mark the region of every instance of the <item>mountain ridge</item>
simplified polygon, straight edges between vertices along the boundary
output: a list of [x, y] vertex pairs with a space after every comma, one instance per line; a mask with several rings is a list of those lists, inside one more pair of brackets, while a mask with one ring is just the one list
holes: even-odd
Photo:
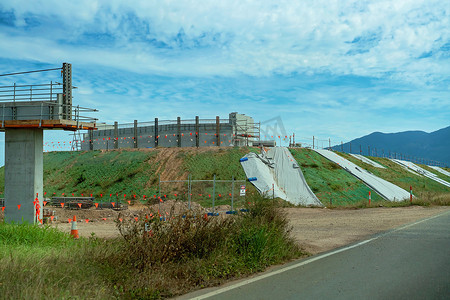
[[351, 141], [341, 145], [334, 145], [332, 149], [349, 153], [359, 153], [370, 156], [390, 156], [408, 160], [417, 161], [428, 164], [435, 164], [440, 163], [446, 166], [450, 166], [450, 126], [428, 133], [418, 130], [413, 130], [394, 133], [385, 133], [377, 131]]

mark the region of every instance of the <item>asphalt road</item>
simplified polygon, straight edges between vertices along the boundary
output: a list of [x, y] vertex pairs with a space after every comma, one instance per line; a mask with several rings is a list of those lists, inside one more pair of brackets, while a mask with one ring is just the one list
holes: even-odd
[[268, 273], [223, 287], [197, 292], [188, 296], [198, 299], [450, 299], [450, 211], [428, 219], [413, 223], [374, 237], [368, 240], [300, 261], [295, 262]]

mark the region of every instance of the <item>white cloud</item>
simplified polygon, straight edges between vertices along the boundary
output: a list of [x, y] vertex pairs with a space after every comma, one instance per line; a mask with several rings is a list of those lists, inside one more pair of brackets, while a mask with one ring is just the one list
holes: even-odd
[[[14, 9], [18, 26], [36, 18], [42, 22], [35, 30], [45, 29], [45, 33], [35, 40], [33, 48], [28, 47], [31, 37], [24, 33], [16, 35], [14, 30], [1, 36], [11, 41], [12, 45], [2, 44], [0, 51], [8, 53], [7, 47], [12, 47], [11, 57], [20, 49], [25, 58], [50, 62], [56, 57], [67, 57], [74, 62], [85, 62], [147, 73], [204, 76], [218, 75], [231, 76], [242, 73], [254, 76], [268, 76], [274, 73], [288, 74], [292, 72], [306, 73], [329, 72], [340, 75], [347, 74], [382, 77], [387, 73], [396, 80], [421, 84], [423, 76], [434, 82], [448, 76], [449, 61], [433, 57], [425, 61], [416, 59], [424, 53], [437, 50], [450, 40], [450, 5], [440, 1], [314, 1], [309, 2], [277, 1], [130, 1], [119, 1], [15, 1], [3, 5], [5, 9]], [[100, 35], [98, 40], [85, 45], [86, 34]], [[112, 46], [100, 39], [103, 35], [112, 40]], [[429, 63], [441, 66], [430, 70]], [[352, 55], [347, 54], [353, 49], [359, 51]], [[69, 42], [61, 47], [54, 46], [65, 42]], [[33, 24], [29, 32], [33, 33]], [[367, 36], [373, 37], [368, 42]]]
[[450, 36], [450, 2], [433, 0], [375, 1], [247, 1], [243, 0], [213, 1], [121, 1], [117, 0], [43, 1], [16, 0], [1, 2], [0, 11], [14, 11], [14, 26], [0, 24], [0, 40], [9, 42], [0, 44], [0, 70], [14, 71], [16, 61], [57, 66], [64, 61], [73, 62], [75, 84], [81, 88], [75, 92], [76, 104], [101, 109], [97, 117], [106, 122], [150, 121], [154, 118], [195, 117], [210, 118], [219, 115], [225, 118], [230, 111], [240, 111], [263, 121], [280, 114], [287, 128], [307, 137], [313, 135], [345, 141], [375, 131], [391, 132], [411, 129], [434, 130], [448, 125], [450, 107], [449, 64]]

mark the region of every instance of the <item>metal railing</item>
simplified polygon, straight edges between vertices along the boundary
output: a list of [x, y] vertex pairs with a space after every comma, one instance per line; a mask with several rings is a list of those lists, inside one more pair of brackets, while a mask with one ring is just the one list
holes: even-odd
[[48, 120], [56, 120], [63, 119], [76, 121], [78, 126], [82, 122], [95, 123], [97, 119], [84, 114], [99, 111], [94, 109], [66, 104], [62, 103], [63, 84], [51, 81], [49, 84], [19, 85], [0, 86], [0, 103], [2, 128], [5, 121], [16, 120]]
[[16, 84], [8, 86], [0, 86], [0, 102], [6, 102], [27, 101], [57, 101], [57, 94], [62, 94], [63, 90], [62, 84], [57, 82], [51, 82], [48, 84], [26, 85], [16, 85]]

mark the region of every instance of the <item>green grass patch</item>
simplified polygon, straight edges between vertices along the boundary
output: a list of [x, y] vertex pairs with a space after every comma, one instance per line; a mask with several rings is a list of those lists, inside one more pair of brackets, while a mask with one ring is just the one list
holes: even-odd
[[143, 212], [138, 222], [131, 220], [117, 221], [122, 237], [113, 240], [87, 239], [71, 240], [68, 235], [49, 228], [30, 225], [22, 225], [0, 224], [0, 295], [7, 299], [53, 298], [98, 299], [122, 298], [127, 299], [157, 299], [171, 297], [204, 287], [213, 286], [226, 281], [264, 270], [270, 265], [282, 263], [305, 255], [290, 236], [290, 229], [286, 217], [276, 206], [274, 201], [258, 198], [254, 198], [248, 208], [249, 212], [227, 217], [207, 217], [190, 212], [183, 216], [171, 216], [168, 221], [163, 222], [156, 218], [144, 218], [152, 212]]
[[[175, 168], [163, 180], [175, 180], [186, 179], [189, 173], [194, 180], [212, 180], [215, 174], [217, 180], [231, 180], [233, 176], [237, 180], [245, 180], [246, 176], [239, 162], [240, 158], [249, 152], [258, 152], [257, 148], [248, 147], [201, 149], [187, 148], [173, 149], [175, 154], [159, 159], [157, 154], [164, 149], [143, 150], [127, 149], [108, 151], [58, 152], [44, 153], [44, 189], [47, 197], [57, 196], [61, 197], [63, 193], [67, 196], [93, 195], [99, 202], [106, 201], [123, 202], [127, 200], [134, 200], [133, 195], [137, 195], [138, 199], [145, 202], [142, 195], [146, 195], [146, 199], [155, 199], [153, 195], [159, 195], [159, 176], [169, 169]], [[212, 207], [213, 183], [195, 183], [192, 187], [192, 200], [198, 202], [206, 207]], [[161, 195], [170, 195], [170, 199], [188, 201], [187, 184], [163, 183], [161, 187]], [[231, 204], [231, 183], [218, 183], [216, 185], [216, 205]], [[243, 197], [238, 197], [240, 183], [236, 183], [234, 191], [237, 206], [243, 206], [245, 202]], [[4, 169], [3, 166], [0, 170], [0, 192], [4, 191]], [[253, 194], [257, 192], [252, 185], [247, 183], [248, 193]], [[172, 166], [176, 159], [176, 167]]]
[[[332, 207], [339, 206], [347, 206], [359, 203], [368, 202], [368, 194], [371, 189], [365, 185], [359, 180], [336, 164], [328, 160], [319, 154], [312, 150], [303, 148], [292, 148], [290, 151], [300, 166], [307, 182], [311, 189], [326, 207], [330, 207], [330, 202]], [[383, 201], [382, 197], [372, 191], [372, 203]]]

